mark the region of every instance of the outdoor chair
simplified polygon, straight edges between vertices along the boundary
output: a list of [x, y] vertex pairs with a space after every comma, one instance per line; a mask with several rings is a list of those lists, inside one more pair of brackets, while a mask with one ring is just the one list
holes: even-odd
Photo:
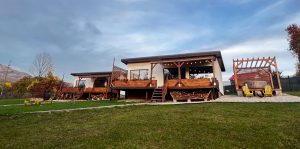
[[48, 104], [52, 104], [53, 102], [53, 100], [52, 99], [46, 100], [32, 99], [26, 99], [25, 98], [24, 103], [25, 106], [30, 105], [35, 105]]
[[244, 93], [245, 96], [248, 97], [253, 97], [254, 95], [253, 91], [250, 91], [248, 87], [249, 86], [243, 86], [242, 89]]
[[266, 85], [264, 88], [264, 89], [263, 93], [265, 97], [272, 97], [273, 95], [273, 90], [271, 86], [270, 85]]

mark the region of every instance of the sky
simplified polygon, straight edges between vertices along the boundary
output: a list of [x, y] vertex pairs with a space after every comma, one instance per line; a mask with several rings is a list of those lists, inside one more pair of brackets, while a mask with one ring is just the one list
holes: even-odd
[[300, 0], [186, 0], [0, 0], [0, 64], [7, 64], [11, 59], [11, 65], [16, 69], [28, 72], [36, 55], [43, 52], [51, 54], [55, 68], [55, 74], [59, 76], [65, 75], [67, 81], [73, 81], [70, 72], [111, 71], [114, 56], [117, 64], [125, 67], [119, 60], [123, 58], [183, 53], [213, 51], [221, 50], [226, 69], [223, 75], [223, 80], [228, 80], [232, 73], [232, 59], [241, 58], [263, 57], [276, 56], [279, 69], [285, 75], [291, 75], [295, 74], [296, 60], [288, 50], [289, 46], [285, 29], [288, 25], [293, 23], [300, 24]]

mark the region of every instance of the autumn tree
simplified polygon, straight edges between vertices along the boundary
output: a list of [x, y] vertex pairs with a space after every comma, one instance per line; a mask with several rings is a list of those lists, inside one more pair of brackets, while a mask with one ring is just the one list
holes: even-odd
[[297, 70], [296, 75], [299, 76], [300, 76], [300, 26], [297, 25], [297, 24], [293, 24], [289, 26], [286, 28], [287, 34], [288, 32], [289, 49], [298, 60], [297, 66]]
[[42, 53], [41, 53], [37, 55], [36, 56], [35, 60], [33, 62], [31, 69], [32, 74], [35, 76], [40, 77], [38, 78], [42, 77], [46, 77], [48, 73], [48, 72], [52, 72], [53, 70], [53, 64], [51, 55], [48, 53], [44, 53], [46, 52]]
[[34, 78], [27, 76], [24, 77], [13, 84], [12, 87], [13, 92], [16, 97], [23, 97], [28, 93], [29, 93], [31, 88], [30, 87], [30, 86], [34, 80]]

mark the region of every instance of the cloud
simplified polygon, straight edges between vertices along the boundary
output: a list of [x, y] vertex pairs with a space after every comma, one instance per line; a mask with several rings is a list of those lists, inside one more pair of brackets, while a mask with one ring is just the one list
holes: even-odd
[[288, 49], [288, 43], [286, 39], [281, 37], [270, 37], [272, 38], [258, 39], [252, 40], [239, 43], [236, 44], [226, 48], [222, 50], [223, 59], [224, 59], [227, 72], [223, 74], [225, 80], [229, 78], [232, 74], [232, 60], [235, 59], [241, 59], [264, 57], [276, 57], [279, 71], [280, 71], [284, 72], [281, 74], [286, 75], [294, 75], [295, 73], [295, 68], [297, 60], [292, 55], [287, 49]]
[[[291, 60], [290, 56], [285, 56], [287, 45], [285, 40], [286, 36], [284, 30], [285, 26], [291, 22], [299, 23], [299, 16], [300, 12], [297, 6], [298, 0], [276, 1], [268, 1], [248, 0], [236, 1], [230, 0], [204, 1], [192, 0], [188, 2], [181, 0], [164, 1], [154, 0], [99, 0], [78, 1], [56, 0], [28, 0], [24, 1], [14, 0], [0, 1], [0, 63], [4, 64], [11, 60], [15, 66], [25, 71], [29, 68], [36, 54], [42, 52], [47, 52], [51, 54], [56, 67], [56, 74], [61, 76], [63, 73], [68, 74], [72, 72], [91, 71], [106, 71], [111, 70], [112, 61], [115, 56], [119, 63], [120, 58], [131, 57], [206, 51], [223, 49], [225, 63], [229, 71], [224, 74], [231, 74], [230, 70], [232, 57], [258, 56], [271, 54], [277, 56], [280, 64], [285, 60]], [[291, 65], [282, 71], [289, 72], [294, 70]], [[70, 81], [73, 77], [67, 76]], [[261, 52], [257, 49], [266, 50]]]

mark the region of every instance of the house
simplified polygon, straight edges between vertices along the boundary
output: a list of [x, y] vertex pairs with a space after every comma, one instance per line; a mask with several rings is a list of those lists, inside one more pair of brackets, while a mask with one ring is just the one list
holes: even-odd
[[72, 87], [66, 87], [62, 88], [62, 94], [60, 98], [65, 99], [71, 99], [76, 98], [74, 99], [85, 98], [91, 98], [95, 99], [112, 98], [116, 96], [116, 92], [115, 94], [110, 87], [110, 83], [111, 73], [113, 72], [84, 72], [80, 73], [71, 73], [71, 75], [75, 77]]
[[143, 99], [147, 101], [165, 101], [170, 100], [177, 101], [184, 100], [188, 101], [195, 100], [207, 100], [214, 99], [224, 94], [224, 91], [222, 79], [222, 73], [225, 69], [221, 53], [220, 51], [213, 51], [209, 52], [203, 52], [156, 56], [129, 58], [120, 60], [127, 66], [127, 69], [123, 69], [113, 64], [113, 68], [111, 72], [94, 72], [74, 73], [70, 74], [75, 77], [72, 87], [62, 89], [61, 99], [73, 98], [77, 99], [82, 98], [120, 98], [121, 91], [124, 91], [126, 99]]
[[212, 99], [224, 94], [222, 78], [222, 73], [225, 69], [221, 53], [220, 51], [213, 51], [209, 52], [204, 52], [157, 56], [130, 58], [120, 60], [127, 66], [127, 71], [113, 65], [111, 88], [119, 93], [121, 91], [125, 91], [125, 98], [130, 99], [142, 99], [154, 101], [162, 101], [171, 100], [175, 101], [182, 100], [196, 100], [200, 99], [207, 100]]

